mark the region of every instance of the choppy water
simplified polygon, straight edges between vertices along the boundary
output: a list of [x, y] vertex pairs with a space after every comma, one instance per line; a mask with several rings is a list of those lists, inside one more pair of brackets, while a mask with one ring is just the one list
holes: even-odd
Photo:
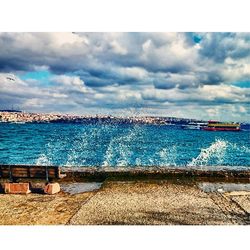
[[34, 164], [51, 165], [112, 167], [143, 166], [157, 166], [189, 168], [187, 167], [223, 166], [223, 168], [245, 168], [250, 169], [250, 135], [249, 131], [236, 132], [214, 132], [194, 130], [183, 130], [177, 127], [173, 126], [139, 125], [83, 124], [8, 124], [0, 123], [0, 163], [5, 164]]

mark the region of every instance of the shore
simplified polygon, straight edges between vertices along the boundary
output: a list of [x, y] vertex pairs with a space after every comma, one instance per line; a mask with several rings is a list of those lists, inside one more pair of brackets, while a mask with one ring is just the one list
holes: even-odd
[[[46, 195], [33, 193], [26, 195], [14, 195], [0, 194], [0, 199], [1, 203], [0, 210], [1, 217], [0, 222], [1, 225], [114, 225], [232, 225], [236, 224], [241, 225], [250, 225], [250, 190], [244, 191], [235, 188], [240, 181], [239, 177], [233, 180], [226, 178], [227, 174], [223, 178], [218, 176], [210, 177], [209, 181], [203, 176], [191, 176], [170, 178], [159, 176], [156, 178], [130, 176], [126, 175], [119, 176], [111, 175], [102, 180], [99, 175], [86, 176], [86, 173], [74, 173], [68, 174], [68, 177], [60, 181], [61, 187], [73, 185], [75, 192], [71, 193], [64, 189], [59, 194], [53, 195]], [[100, 188], [85, 192], [77, 192], [77, 187], [95, 181], [103, 182]], [[216, 183], [226, 183], [228, 187], [233, 186], [232, 190], [222, 190], [216, 186]], [[249, 185], [249, 173], [245, 173], [244, 178], [241, 178], [243, 185]], [[201, 187], [208, 184], [215, 185], [215, 191], [202, 189]]]

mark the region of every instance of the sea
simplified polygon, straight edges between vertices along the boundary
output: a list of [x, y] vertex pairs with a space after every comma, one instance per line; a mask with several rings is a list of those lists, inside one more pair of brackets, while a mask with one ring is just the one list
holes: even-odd
[[233, 132], [192, 130], [184, 130], [180, 126], [131, 124], [99, 124], [43, 123], [32, 124], [32, 123], [19, 124], [11, 123], [0, 123], [0, 164], [24, 164], [47, 165], [58, 165], [72, 168], [77, 167], [118, 168], [137, 167], [146, 168], [150, 167], [173, 168], [184, 168], [216, 170], [219, 169], [246, 169], [250, 170], [250, 131]]

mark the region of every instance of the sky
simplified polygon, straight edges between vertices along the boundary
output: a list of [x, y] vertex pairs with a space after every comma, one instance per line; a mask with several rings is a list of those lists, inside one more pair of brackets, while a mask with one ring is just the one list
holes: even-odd
[[0, 109], [19, 109], [27, 112], [60, 113], [89, 115], [102, 114], [120, 116], [143, 115], [183, 117], [208, 120], [213, 119], [232, 121], [250, 121], [250, 33], [154, 33], [109, 33], [20, 33], [0, 33]]

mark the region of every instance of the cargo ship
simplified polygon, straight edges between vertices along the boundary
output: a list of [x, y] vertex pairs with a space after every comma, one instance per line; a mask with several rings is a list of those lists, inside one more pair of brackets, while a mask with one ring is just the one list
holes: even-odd
[[234, 123], [222, 122], [210, 120], [210, 122], [209, 120], [207, 126], [202, 128], [203, 130], [210, 131], [240, 131], [240, 124], [238, 123]]

